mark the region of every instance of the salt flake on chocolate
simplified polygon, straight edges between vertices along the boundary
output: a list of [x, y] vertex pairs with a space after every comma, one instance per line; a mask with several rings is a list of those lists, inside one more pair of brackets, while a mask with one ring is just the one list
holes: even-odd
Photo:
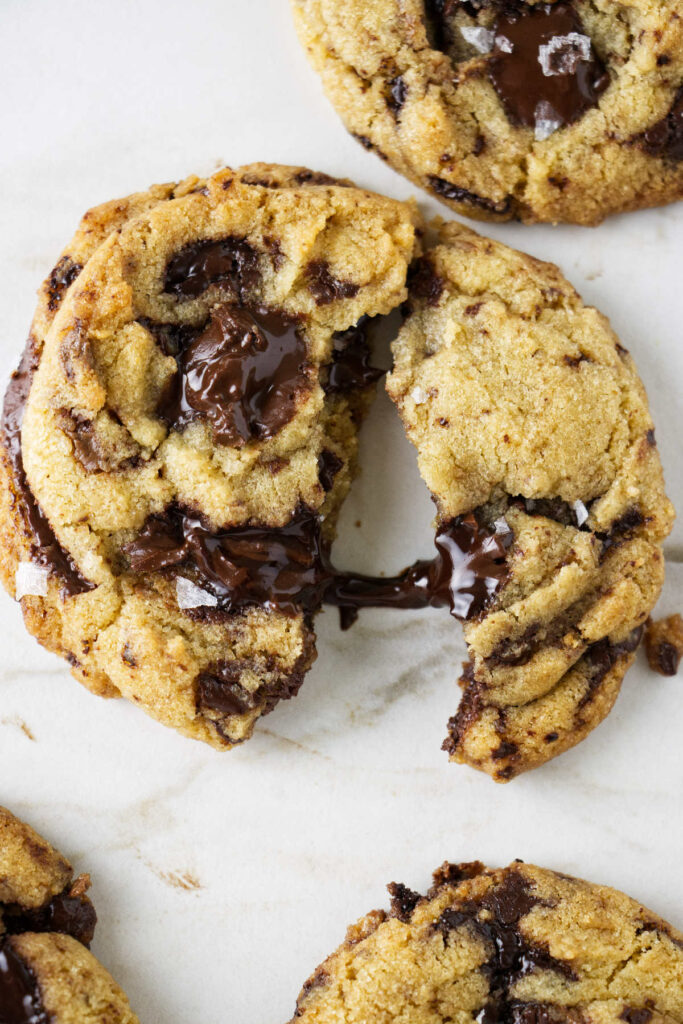
[[488, 53], [493, 49], [495, 37], [495, 33], [482, 27], [464, 26], [460, 26], [460, 32], [466, 42], [479, 52], [483, 54]]
[[572, 32], [566, 35], [555, 36], [546, 44], [540, 45], [538, 59], [545, 77], [575, 74], [580, 63], [591, 59], [591, 41], [589, 37], [576, 32]]
[[578, 500], [571, 504], [576, 520], [578, 527], [582, 526], [587, 521], [589, 513], [585, 505], [582, 501]]
[[176, 580], [176, 592], [178, 605], [181, 610], [190, 609], [200, 607], [216, 607], [219, 601], [215, 595], [199, 587], [190, 580], [184, 577], [179, 576]]
[[498, 51], [506, 53], [512, 53], [514, 49], [512, 41], [504, 35], [497, 35], [494, 40], [496, 48]]
[[29, 561], [19, 563], [16, 570], [15, 579], [15, 599], [20, 600], [26, 596], [47, 596], [49, 572], [47, 568]]
[[535, 130], [534, 132], [536, 141], [542, 141], [546, 139], [562, 126], [563, 122], [558, 116], [551, 104], [544, 100], [540, 100], [536, 106], [535, 111]]

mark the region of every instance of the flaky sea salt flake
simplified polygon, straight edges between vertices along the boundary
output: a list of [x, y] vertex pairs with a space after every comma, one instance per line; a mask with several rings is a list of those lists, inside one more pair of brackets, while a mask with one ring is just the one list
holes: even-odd
[[49, 573], [47, 568], [28, 561], [18, 563], [15, 576], [15, 596], [17, 601], [26, 596], [47, 596], [48, 590], [48, 581]]
[[424, 404], [428, 399], [428, 395], [426, 391], [420, 386], [415, 386], [411, 392], [411, 397], [413, 401], [416, 405]]
[[216, 607], [219, 601], [215, 595], [199, 587], [190, 580], [184, 577], [178, 576], [176, 582], [176, 592], [178, 605], [181, 610], [190, 609], [200, 607]]
[[546, 101], [539, 101], [535, 109], [535, 137], [536, 141], [543, 141], [549, 137], [557, 130], [561, 127], [563, 123], [551, 105]]
[[497, 35], [494, 40], [496, 49], [501, 52], [508, 53], [512, 53], [514, 49], [512, 41], [503, 35]]
[[461, 26], [460, 31], [465, 41], [480, 53], [484, 54], [490, 52], [493, 48], [495, 37], [495, 32], [479, 26]]
[[591, 41], [589, 37], [576, 32], [572, 32], [565, 35], [555, 36], [546, 44], [540, 45], [538, 59], [545, 77], [575, 74], [579, 64], [583, 61], [589, 61], [591, 57]]
[[572, 503], [571, 506], [574, 512], [577, 524], [580, 527], [587, 521], [589, 513], [585, 505], [582, 501], [578, 500]]

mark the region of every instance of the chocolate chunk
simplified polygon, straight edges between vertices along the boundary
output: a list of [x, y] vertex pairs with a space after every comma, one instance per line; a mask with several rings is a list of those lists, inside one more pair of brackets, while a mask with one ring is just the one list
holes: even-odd
[[306, 276], [308, 283], [308, 287], [317, 305], [321, 306], [330, 304], [334, 301], [354, 297], [358, 292], [361, 286], [351, 282], [340, 280], [332, 276], [327, 262], [322, 260], [310, 262], [306, 268]]
[[50, 1019], [44, 1006], [38, 982], [29, 966], [14, 949], [9, 939], [3, 938], [0, 942], [0, 1018], [3, 1024], [49, 1024]]
[[181, 298], [194, 298], [200, 295], [212, 284], [225, 283], [238, 299], [243, 300], [246, 293], [256, 287], [260, 280], [257, 251], [243, 239], [229, 237], [221, 240], [209, 240], [192, 243], [184, 248], [169, 260], [166, 270], [164, 284], [165, 291], [170, 292]]
[[630, 1024], [648, 1024], [654, 1014], [650, 1008], [638, 1008], [626, 1006], [620, 1014], [620, 1019]]
[[152, 334], [165, 355], [177, 357], [194, 339], [198, 332], [197, 328], [184, 324], [177, 324], [157, 322], [141, 316], [137, 322]]
[[425, 302], [429, 307], [437, 304], [443, 292], [446, 283], [444, 279], [438, 275], [431, 261], [427, 256], [423, 256], [412, 264], [409, 270], [407, 282], [410, 298], [416, 298]]
[[667, 115], [640, 135], [636, 140], [644, 151], [652, 156], [678, 162], [683, 160], [683, 86], [678, 91], [671, 108]]
[[609, 84], [609, 76], [594, 50], [572, 5], [564, 1], [552, 4], [521, 5], [502, 11], [494, 25], [496, 45], [488, 66], [488, 73], [508, 116], [513, 123], [533, 127], [542, 121], [551, 122], [559, 127], [574, 123], [599, 102], [600, 96]]
[[240, 307], [226, 303], [213, 309], [208, 325], [177, 355], [178, 373], [158, 406], [159, 415], [174, 429], [180, 429], [200, 417], [209, 421], [215, 442], [239, 447], [251, 439], [268, 439], [278, 433], [293, 417], [301, 394], [310, 387], [310, 365], [307, 360], [307, 347], [301, 333], [299, 319], [280, 312]]
[[636, 650], [642, 639], [645, 628], [641, 626], [633, 630], [623, 641], [615, 643], [605, 638], [591, 645], [584, 656], [585, 663], [588, 670], [588, 687], [578, 706], [579, 711], [593, 700], [603, 680], [618, 661], [626, 655]]
[[387, 888], [391, 897], [391, 915], [400, 920], [406, 922], [410, 919], [415, 908], [422, 899], [421, 895], [400, 883], [390, 883]]
[[259, 707], [261, 714], [267, 714], [282, 700], [286, 700], [296, 696], [302, 684], [304, 675], [303, 667], [297, 664], [291, 671], [282, 673], [276, 680], [263, 685], [254, 691], [249, 691], [239, 683], [242, 672], [246, 669], [259, 673], [276, 670], [274, 664], [270, 662], [264, 666], [256, 663], [238, 660], [230, 662], [222, 662], [212, 667], [210, 671], [199, 674], [197, 685], [197, 709], [207, 708], [228, 715], [242, 715]]
[[3, 923], [10, 934], [18, 934], [26, 932], [56, 932], [69, 935], [84, 945], [89, 946], [93, 938], [97, 919], [96, 913], [92, 904], [86, 895], [73, 895], [73, 891], [67, 890], [54, 897], [43, 907], [28, 909], [9, 906], [3, 909]]
[[496, 202], [490, 199], [476, 194], [435, 175], [428, 175], [428, 181], [432, 189], [438, 194], [451, 201], [458, 202], [484, 209], [491, 212], [503, 215], [509, 212], [511, 207], [511, 197], [507, 196], [504, 200]]
[[517, 496], [510, 499], [511, 503], [523, 507], [526, 513], [531, 516], [542, 516], [565, 526], [580, 528], [584, 526], [587, 518], [588, 509], [584, 505], [584, 516], [581, 516], [581, 522], [577, 510], [577, 503], [569, 503], [558, 497], [546, 499], [531, 499]]
[[339, 394], [372, 386], [382, 377], [385, 371], [370, 365], [370, 352], [366, 337], [367, 317], [363, 317], [355, 326], [343, 331], [335, 333], [333, 337], [333, 361], [329, 368], [328, 378], [324, 388], [326, 394]]
[[25, 474], [21, 446], [21, 427], [25, 405], [29, 395], [32, 379], [38, 363], [38, 356], [33, 339], [29, 338], [19, 366], [12, 376], [5, 395], [2, 418], [3, 438], [13, 471], [13, 484], [21, 499], [20, 508], [28, 532], [31, 538], [31, 552], [33, 560], [53, 573], [60, 579], [63, 595], [74, 596], [94, 589], [95, 585], [83, 577], [75, 563], [59, 543], [49, 522], [43, 513], [32, 492]]
[[332, 489], [335, 477], [344, 465], [343, 461], [334, 453], [328, 450], [323, 450], [318, 460], [318, 477], [321, 485], [324, 491], [328, 492]]
[[408, 90], [404, 79], [400, 75], [389, 81], [388, 86], [389, 94], [387, 98], [387, 105], [391, 111], [394, 117], [398, 119], [407, 97]]
[[65, 292], [82, 271], [82, 266], [71, 259], [70, 255], [64, 255], [59, 261], [52, 271], [46, 285], [48, 300], [48, 308], [52, 313], [59, 308]]
[[[56, 412], [60, 429], [71, 439], [75, 458], [87, 472], [111, 472], [128, 468], [138, 461], [140, 450], [135, 441], [129, 435], [127, 442], [109, 443], [98, 430], [96, 422], [73, 410], [61, 409]], [[101, 419], [114, 418], [109, 411], [100, 413]]]

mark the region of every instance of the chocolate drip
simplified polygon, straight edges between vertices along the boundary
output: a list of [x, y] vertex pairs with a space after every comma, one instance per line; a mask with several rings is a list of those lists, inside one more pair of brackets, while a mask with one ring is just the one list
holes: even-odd
[[683, 86], [678, 91], [671, 108], [667, 115], [644, 132], [638, 139], [643, 150], [652, 156], [667, 159], [678, 162], [683, 160]]
[[373, 386], [383, 375], [385, 371], [370, 365], [370, 352], [366, 337], [367, 317], [363, 317], [356, 325], [333, 336], [333, 360], [329, 369], [328, 380], [324, 387], [326, 394], [344, 393]]
[[496, 47], [488, 65], [489, 76], [511, 122], [533, 127], [539, 119], [557, 121], [558, 127], [575, 122], [598, 103], [599, 97], [609, 84], [609, 77], [601, 61], [583, 41], [587, 39], [580, 20], [570, 3], [559, 2], [552, 4], [523, 5], [502, 11], [494, 26]]
[[324, 603], [338, 606], [347, 615], [346, 625], [357, 610], [363, 607], [423, 608], [428, 606], [449, 607], [455, 618], [471, 619], [487, 606], [507, 576], [506, 551], [513, 538], [506, 526], [495, 533], [479, 524], [472, 513], [443, 525], [436, 534], [437, 557], [418, 562], [394, 578], [378, 578], [335, 570], [329, 559], [329, 551], [322, 538], [318, 516], [303, 507], [284, 528], [248, 526], [213, 532], [205, 528], [198, 517], [175, 510], [149, 519], [138, 537], [124, 548], [133, 572], [158, 571], [189, 564], [197, 571], [199, 584], [218, 597], [221, 608], [231, 613], [250, 606], [277, 609], [288, 614], [313, 613]]
[[50, 524], [33, 495], [25, 473], [21, 447], [21, 425], [33, 375], [38, 365], [38, 358], [33, 341], [29, 339], [18, 368], [12, 375], [5, 396], [2, 420], [4, 440], [13, 471], [14, 487], [21, 496], [21, 508], [26, 525], [31, 537], [31, 554], [34, 561], [59, 577], [62, 584], [62, 594], [68, 596], [78, 595], [94, 589], [95, 585], [82, 576], [75, 563], [59, 543]]
[[0, 942], [0, 1019], [3, 1024], [49, 1024], [49, 1017], [43, 1004], [42, 997], [37, 980], [28, 965], [14, 949], [8, 939], [4, 938]]
[[[175, 429], [181, 429], [198, 417], [210, 421], [215, 442], [239, 447], [251, 439], [271, 438], [294, 416], [300, 394], [310, 386], [306, 344], [301, 334], [299, 319], [284, 313], [258, 308], [244, 308], [227, 303], [214, 308], [208, 325], [177, 354], [178, 372], [158, 407], [159, 415]], [[171, 339], [182, 344], [183, 337], [170, 335]]]
[[84, 945], [89, 946], [93, 938], [97, 920], [97, 916], [93, 906], [87, 896], [72, 895], [68, 890], [52, 898], [45, 906], [30, 909], [7, 906], [2, 909], [2, 921], [9, 934], [18, 934], [26, 932], [56, 932], [69, 935]]
[[212, 284], [225, 282], [238, 298], [242, 298], [244, 292], [253, 289], [259, 282], [258, 253], [244, 239], [229, 237], [221, 240], [210, 240], [192, 243], [181, 250], [169, 260], [166, 270], [164, 285], [165, 291], [170, 292], [181, 298], [197, 298]]
[[[537, 905], [547, 905], [532, 893], [529, 881], [516, 871], [508, 869], [499, 885], [494, 885], [480, 901], [465, 901], [455, 907], [444, 910], [434, 927], [446, 937], [449, 932], [466, 925], [475, 930], [491, 948], [489, 959], [481, 968], [489, 983], [489, 999], [476, 1016], [480, 1024], [502, 1024], [528, 1020], [524, 1014], [525, 1006], [535, 1008], [540, 1004], [524, 1002], [510, 997], [510, 989], [519, 980], [537, 969], [554, 971], [569, 979], [576, 979], [573, 970], [566, 962], [553, 958], [546, 947], [526, 939], [519, 930], [519, 922]], [[486, 918], [480, 916], [482, 910], [488, 912]]]

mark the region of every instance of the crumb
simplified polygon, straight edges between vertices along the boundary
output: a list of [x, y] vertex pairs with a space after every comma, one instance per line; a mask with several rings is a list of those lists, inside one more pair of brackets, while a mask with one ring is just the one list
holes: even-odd
[[683, 619], [680, 614], [675, 614], [657, 621], [648, 620], [645, 638], [645, 647], [648, 661], [651, 668], [662, 675], [669, 676], [676, 675], [683, 653]]

